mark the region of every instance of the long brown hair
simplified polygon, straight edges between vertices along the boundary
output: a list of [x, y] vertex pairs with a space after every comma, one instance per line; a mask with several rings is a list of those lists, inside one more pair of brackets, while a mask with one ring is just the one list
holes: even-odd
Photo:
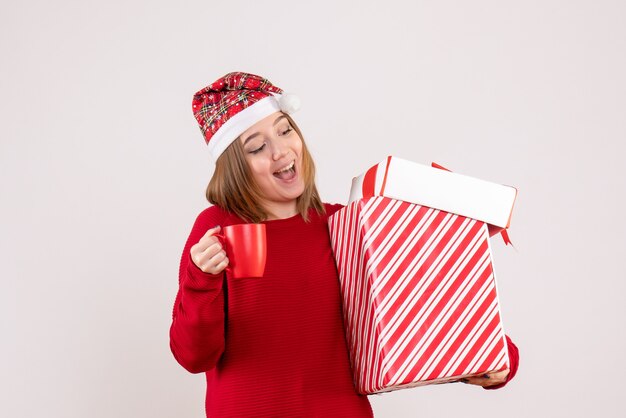
[[[228, 211], [249, 222], [257, 223], [268, 219], [270, 215], [261, 205], [262, 199], [262, 194], [252, 175], [246, 159], [243, 147], [239, 137], [229, 145], [216, 161], [215, 169], [206, 191], [206, 196], [208, 201]], [[285, 114], [290, 124], [298, 134], [302, 141], [302, 176], [305, 186], [304, 192], [296, 200], [297, 211], [305, 221], [309, 222], [309, 209], [314, 208], [319, 215], [325, 212], [315, 184], [315, 166], [300, 129], [289, 115]]]

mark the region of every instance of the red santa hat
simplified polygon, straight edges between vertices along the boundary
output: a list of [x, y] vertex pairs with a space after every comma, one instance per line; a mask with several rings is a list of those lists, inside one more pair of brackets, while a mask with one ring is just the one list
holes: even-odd
[[300, 102], [298, 97], [292, 94], [285, 94], [283, 90], [273, 85], [266, 79], [257, 75], [241, 72], [231, 72], [196, 93], [193, 98], [192, 109], [209, 149], [211, 156], [215, 161], [234, 140], [252, 125], [275, 112], [281, 111], [288, 114], [295, 112], [299, 108]]

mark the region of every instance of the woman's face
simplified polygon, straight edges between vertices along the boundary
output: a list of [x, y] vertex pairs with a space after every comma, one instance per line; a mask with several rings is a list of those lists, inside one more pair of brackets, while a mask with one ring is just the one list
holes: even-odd
[[262, 204], [268, 211], [279, 217], [288, 217], [296, 214], [296, 199], [304, 192], [305, 184], [301, 175], [302, 159], [302, 140], [289, 121], [282, 112], [276, 112], [253, 125], [240, 136], [240, 140], [243, 146], [245, 156], [254, 178], [262, 193], [264, 200]]

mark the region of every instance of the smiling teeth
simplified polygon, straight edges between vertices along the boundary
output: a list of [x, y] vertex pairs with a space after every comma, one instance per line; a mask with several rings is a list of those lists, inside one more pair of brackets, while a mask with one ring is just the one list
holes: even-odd
[[280, 170], [276, 171], [276, 173], [284, 172], [289, 170], [293, 168], [295, 162], [293, 162], [286, 167]]

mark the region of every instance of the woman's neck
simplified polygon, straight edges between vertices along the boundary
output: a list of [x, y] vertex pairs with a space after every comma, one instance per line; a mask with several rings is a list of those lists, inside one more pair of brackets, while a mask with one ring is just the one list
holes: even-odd
[[293, 203], [279, 204], [267, 204], [263, 206], [268, 214], [267, 220], [271, 220], [284, 219], [292, 217], [298, 214], [297, 206], [295, 200]]

